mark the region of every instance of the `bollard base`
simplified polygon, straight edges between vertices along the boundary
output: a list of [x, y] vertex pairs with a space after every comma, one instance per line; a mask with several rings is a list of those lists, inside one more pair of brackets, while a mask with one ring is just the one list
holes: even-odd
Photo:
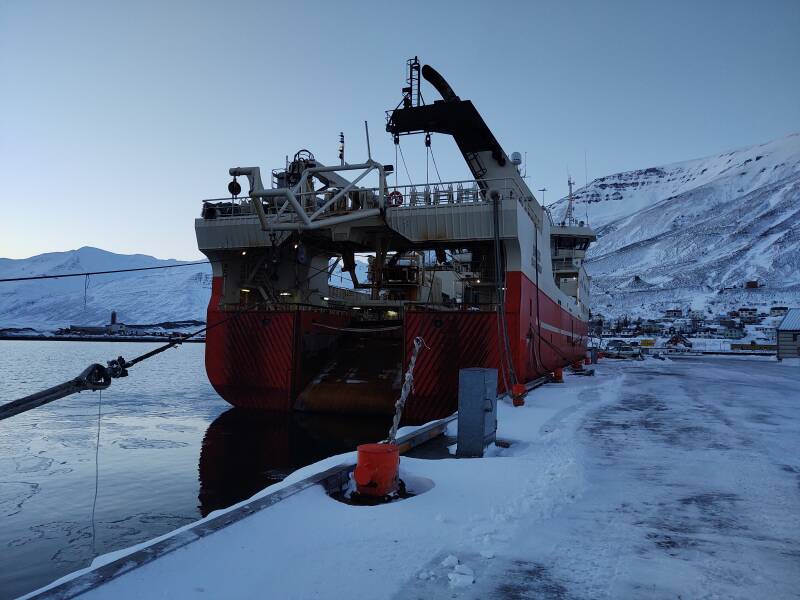
[[382, 497], [391, 495], [397, 491], [399, 484], [399, 447], [394, 444], [373, 444], [361, 444], [357, 448], [358, 455], [357, 464], [354, 471], [354, 479], [356, 483], [358, 494], [363, 496]]

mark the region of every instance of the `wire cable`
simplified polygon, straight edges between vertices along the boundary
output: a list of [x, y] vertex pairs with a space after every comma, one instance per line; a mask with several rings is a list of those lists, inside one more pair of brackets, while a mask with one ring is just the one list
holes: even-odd
[[440, 185], [442, 182], [442, 180], [438, 170], [438, 167], [435, 158], [434, 153], [431, 146], [430, 150], [430, 154]]
[[399, 150], [401, 159], [408, 179], [409, 181], [409, 185], [413, 185], [412, 179], [411, 179], [404, 156], [401, 145], [398, 142], [397, 146]]
[[173, 265], [168, 265], [148, 267], [108, 270], [104, 271], [72, 273], [53, 275], [42, 275], [22, 277], [0, 279], [0, 283], [22, 281], [49, 279], [54, 279], [72, 277], [87, 277], [87, 282], [89, 276], [127, 272], [142, 271], [183, 267], [204, 264], [211, 264], [213, 261], [198, 261], [196, 262], [184, 263]]

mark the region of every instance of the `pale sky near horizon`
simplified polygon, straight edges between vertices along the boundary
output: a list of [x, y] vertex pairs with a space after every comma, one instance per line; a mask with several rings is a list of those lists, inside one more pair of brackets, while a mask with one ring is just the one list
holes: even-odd
[[[589, 180], [615, 172], [695, 158], [766, 141], [800, 131], [800, 0], [743, 1], [475, 2], [229, 2], [80, 0], [66, 1], [0, 0], [0, 257], [18, 258], [90, 245], [117, 252], [150, 254], [162, 258], [199, 259], [192, 226], [204, 198], [225, 196], [229, 166], [259, 166], [267, 173], [300, 148], [310, 148], [323, 163], [335, 164], [339, 130], [346, 132], [348, 161], [365, 159], [363, 120], [369, 120], [374, 159], [394, 164], [394, 147], [384, 128], [384, 113], [400, 100], [407, 58], [416, 55], [439, 70], [462, 98], [471, 98], [506, 151], [526, 152], [531, 189], [547, 188], [546, 204], [565, 194], [567, 168], [582, 186], [586, 154]], [[451, 141], [435, 134], [432, 142], [443, 179], [463, 178], [467, 172]], [[415, 181], [425, 180], [425, 152], [422, 137], [408, 137], [401, 142]], [[437, 96], [429, 85], [422, 93], [430, 102]]]

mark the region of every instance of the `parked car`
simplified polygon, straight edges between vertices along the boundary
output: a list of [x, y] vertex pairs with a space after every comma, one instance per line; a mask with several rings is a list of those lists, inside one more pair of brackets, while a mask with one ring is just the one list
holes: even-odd
[[639, 360], [643, 359], [641, 348], [632, 346], [631, 344], [623, 340], [614, 339], [608, 341], [603, 352], [606, 357], [625, 359], [634, 359]]

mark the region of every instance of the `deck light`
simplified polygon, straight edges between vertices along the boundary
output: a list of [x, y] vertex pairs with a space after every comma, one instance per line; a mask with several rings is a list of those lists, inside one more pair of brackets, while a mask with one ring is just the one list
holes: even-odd
[[280, 292], [279, 296], [290, 296], [291, 294], [291, 292], [285, 291], [284, 292]]
[[245, 250], [241, 252], [241, 255], [244, 256], [247, 254], [247, 251]]
[[476, 279], [476, 284], [480, 284], [481, 282], [481, 280], [480, 279]]
[[249, 293], [251, 290], [248, 288], [240, 288], [242, 293]]
[[329, 297], [325, 296], [322, 297], [323, 301], [329, 301], [330, 299]]
[[352, 307], [353, 310], [361, 310], [361, 308], [357, 306]]

